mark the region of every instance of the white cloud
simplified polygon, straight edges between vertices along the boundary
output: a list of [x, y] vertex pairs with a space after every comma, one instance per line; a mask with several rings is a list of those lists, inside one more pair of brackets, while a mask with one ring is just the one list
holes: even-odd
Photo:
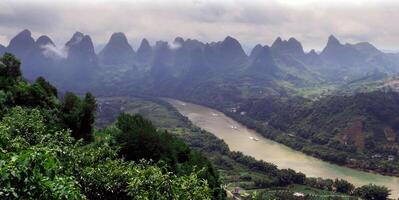
[[51, 44], [47, 44], [40, 47], [42, 50], [42, 52], [46, 57], [54, 59], [66, 59], [68, 54], [68, 53], [67, 49], [63, 48], [58, 48], [55, 46]]

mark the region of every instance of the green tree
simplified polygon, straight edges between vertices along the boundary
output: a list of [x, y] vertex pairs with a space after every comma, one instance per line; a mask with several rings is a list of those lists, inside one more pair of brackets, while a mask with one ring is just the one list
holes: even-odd
[[168, 172], [165, 173], [161, 168], [144, 164], [142, 164], [137, 166], [135, 175], [129, 180], [128, 193], [133, 199], [142, 200], [149, 200], [153, 199], [164, 200], [174, 199], [179, 200], [184, 200], [188, 199], [195, 200], [211, 200], [211, 195], [206, 181], [198, 178], [196, 173], [192, 173], [188, 175], [176, 176], [175, 174]]
[[57, 88], [56, 88], [47, 81], [42, 77], [38, 77], [35, 82], [37, 84], [41, 86], [49, 95], [57, 97], [58, 93]]
[[80, 136], [79, 137], [83, 138], [85, 142], [91, 142], [93, 139], [92, 133], [93, 129], [93, 124], [95, 120], [96, 102], [95, 97], [90, 93], [86, 93], [85, 97], [82, 103], [80, 121], [80, 127], [79, 131]]
[[16, 78], [22, 76], [20, 68], [21, 62], [11, 54], [6, 52], [0, 60], [3, 64], [4, 65], [0, 64], [0, 76], [4, 76], [12, 78]]
[[11, 153], [0, 156], [0, 175], [1, 179], [0, 184], [0, 198], [9, 199], [86, 199], [84, 194], [81, 193], [79, 185], [75, 178], [71, 176], [66, 176], [62, 174], [62, 163], [60, 163], [54, 153], [51, 149], [43, 148], [30, 148], [17, 153], [19, 154]]
[[347, 194], [351, 194], [353, 191], [355, 187], [354, 186], [354, 185], [343, 179], [335, 179], [334, 184], [335, 189], [336, 187], [336, 192], [344, 193]]
[[[83, 100], [72, 93], [67, 92], [61, 104], [57, 97], [57, 90], [42, 78], [38, 78], [35, 83], [31, 84], [20, 78], [19, 63], [11, 54], [6, 54], [0, 61], [0, 199], [136, 199], [209, 199], [213, 191], [209, 188], [207, 179], [216, 178], [207, 176], [214, 173], [209, 167], [197, 170], [194, 166], [202, 160], [198, 155], [195, 159], [190, 157], [191, 152], [187, 145], [165, 132], [158, 132], [150, 122], [140, 117], [126, 116], [126, 123], [119, 123], [121, 130], [115, 126], [107, 130], [113, 136], [121, 135], [125, 132], [134, 136], [140, 136], [131, 140], [138, 150], [144, 145], [149, 150], [148, 159], [158, 158], [161, 162], [174, 163], [173, 167], [164, 164], [159, 166], [151, 162], [141, 161], [137, 164], [120, 158], [117, 153], [119, 146], [111, 137], [91, 143], [96, 102], [94, 98], [90, 93], [86, 94]], [[187, 171], [177, 169], [186, 167], [178, 162], [187, 162]], [[146, 137], [147, 132], [151, 137]], [[73, 138], [82, 139], [77, 141]]]
[[365, 200], [386, 200], [390, 194], [390, 190], [384, 186], [379, 186], [372, 184], [368, 185], [365, 185], [361, 187], [355, 189], [354, 194], [355, 195], [360, 197]]
[[[128, 160], [137, 161], [141, 159], [152, 159], [158, 161], [163, 157], [169, 156], [172, 157], [172, 152], [167, 147], [161, 139], [160, 135], [152, 125], [150, 121], [146, 120], [140, 115], [133, 115], [122, 113], [118, 118], [116, 126], [122, 130], [121, 134], [117, 135], [116, 138], [117, 142], [121, 145], [120, 154]], [[168, 158], [169, 162], [174, 162], [172, 158]]]
[[61, 110], [62, 116], [62, 122], [65, 127], [71, 129], [73, 137], [78, 139], [82, 138], [79, 133], [79, 129], [81, 125], [81, 120], [80, 122], [81, 116], [80, 117], [81, 109], [81, 101], [78, 96], [70, 92], [66, 92], [64, 96], [63, 105]]

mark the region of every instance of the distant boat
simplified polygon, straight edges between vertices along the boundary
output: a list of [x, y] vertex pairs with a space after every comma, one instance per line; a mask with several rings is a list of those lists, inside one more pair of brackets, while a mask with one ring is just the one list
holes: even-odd
[[238, 130], [238, 127], [236, 126], [231, 126], [232, 129]]
[[254, 137], [250, 137], [248, 138], [255, 141], [259, 141], [260, 140]]
[[212, 113], [212, 116], [218, 116], [218, 114], [214, 113]]
[[186, 106], [186, 103], [181, 103], [181, 105]]

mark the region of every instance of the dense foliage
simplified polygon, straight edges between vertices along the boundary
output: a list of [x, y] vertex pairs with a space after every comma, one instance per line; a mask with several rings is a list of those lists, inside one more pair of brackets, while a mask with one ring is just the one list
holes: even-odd
[[[399, 94], [391, 91], [377, 91], [368, 93], [361, 93], [351, 96], [329, 96], [316, 101], [312, 101], [301, 98], [292, 98], [288, 99], [273, 97], [257, 100], [246, 101], [236, 104], [237, 112], [230, 112], [227, 107], [222, 108], [232, 117], [261, 133], [265, 136], [296, 149], [331, 162], [367, 170], [373, 170], [380, 173], [394, 175], [399, 173], [398, 163], [399, 149], [399, 103]], [[245, 111], [245, 115], [239, 114]]]
[[[57, 90], [42, 78], [38, 78], [34, 83], [30, 84], [22, 78], [19, 68], [20, 62], [10, 54], [5, 54], [0, 60], [0, 106], [1, 110], [0, 129], [0, 199], [212, 199], [220, 199], [224, 197], [219, 184], [217, 175], [208, 161], [203, 157], [192, 151], [180, 141], [164, 133], [159, 135], [153, 126], [138, 116], [122, 115], [118, 123], [119, 127], [111, 127], [107, 129], [95, 131], [109, 136], [105, 139], [97, 139], [93, 137], [93, 126], [96, 103], [94, 97], [88, 92], [83, 99], [71, 93], [66, 93], [62, 101], [57, 98]], [[151, 134], [154, 140], [145, 140], [133, 134], [130, 141], [140, 141], [141, 155], [137, 152], [130, 152], [136, 154], [134, 159], [129, 158], [123, 149], [133, 147], [129, 144], [118, 142], [119, 136], [138, 132]], [[162, 147], [167, 152], [176, 152], [174, 154], [159, 156], [155, 153], [143, 154]], [[163, 147], [164, 143], [156, 143], [151, 147], [143, 143], [168, 138], [169, 146]], [[144, 123], [136, 123], [125, 129], [126, 124], [122, 119], [128, 118]], [[179, 156], [186, 157], [183, 161]]]

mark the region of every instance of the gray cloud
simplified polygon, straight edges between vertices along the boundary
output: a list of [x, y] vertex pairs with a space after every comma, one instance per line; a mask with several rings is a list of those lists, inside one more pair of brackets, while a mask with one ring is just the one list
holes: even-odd
[[36, 37], [42, 34], [49, 35], [58, 44], [64, 44], [72, 35], [76, 31], [81, 31], [92, 36], [94, 43], [101, 44], [106, 43], [113, 32], [123, 31], [135, 48], [144, 36], [152, 41], [159, 40], [173, 40], [177, 35], [186, 38], [195, 38], [206, 42], [210, 41], [221, 40], [228, 35], [235, 37], [246, 47], [251, 47], [258, 43], [265, 44], [271, 44], [277, 36], [285, 38], [294, 37], [301, 41], [306, 49], [314, 48], [319, 49], [323, 48], [329, 35], [334, 33], [343, 43], [348, 42], [370, 41], [381, 49], [396, 49], [399, 45], [399, 26], [394, 25], [399, 18], [399, 2], [387, 0], [354, 0], [350, 1], [340, 0], [335, 1], [323, 0], [218, 0], [154, 0], [150, 1], [142, 0], [89, 0], [85, 1], [71, 0], [37, 0], [33, 2], [26, 0], [1, 0], [0, 5], [0, 43], [5, 44], [17, 33], [25, 28], [29, 28]]

